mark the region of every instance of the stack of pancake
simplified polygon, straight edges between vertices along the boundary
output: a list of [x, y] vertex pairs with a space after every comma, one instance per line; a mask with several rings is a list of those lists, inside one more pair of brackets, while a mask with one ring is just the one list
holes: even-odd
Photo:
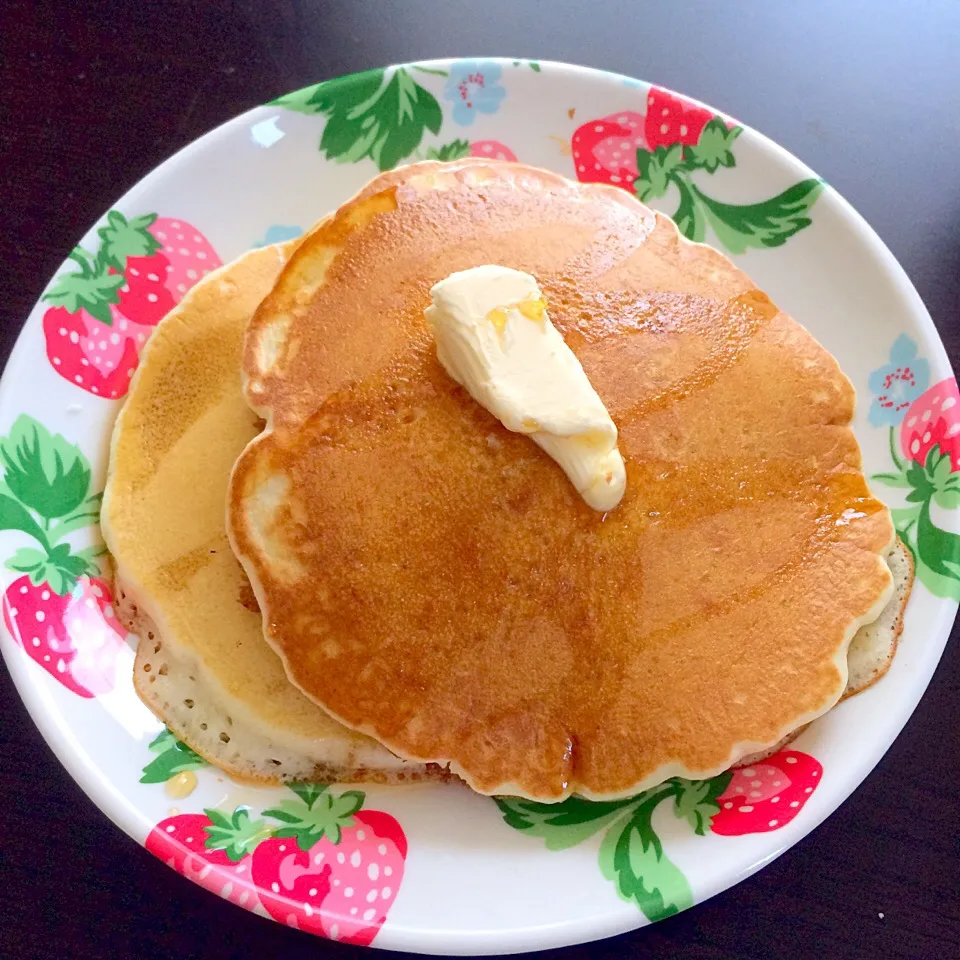
[[[103, 516], [104, 537], [115, 559], [120, 612], [140, 638], [134, 682], [143, 700], [186, 744], [234, 776], [252, 781], [464, 779], [474, 790], [555, 802], [574, 792], [592, 798], [624, 796], [673, 776], [708, 777], [774, 746], [887, 671], [913, 577], [909, 556], [895, 540], [888, 510], [870, 495], [853, 431], [854, 390], [832, 357], [720, 253], [681, 238], [672, 223], [618, 188], [578, 183], [519, 164], [466, 160], [417, 164], [383, 175], [298, 241], [253, 251], [204, 279], [157, 328], [114, 431]], [[558, 466], [527, 437], [507, 430], [450, 378], [441, 365], [423, 315], [433, 285], [451, 273], [491, 262], [535, 275], [551, 316], [616, 423], [628, 478], [623, 502], [603, 516], [582, 502]]]

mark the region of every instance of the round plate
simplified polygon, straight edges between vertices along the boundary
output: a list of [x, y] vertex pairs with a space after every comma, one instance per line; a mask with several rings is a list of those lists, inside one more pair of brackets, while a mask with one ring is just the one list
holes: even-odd
[[[3, 653], [24, 701], [59, 758], [88, 794], [122, 829], [188, 877], [240, 905], [316, 934], [398, 950], [469, 954], [525, 951], [585, 941], [629, 930], [703, 900], [759, 869], [815, 827], [853, 791], [889, 747], [928, 685], [955, 616], [960, 589], [960, 416], [956, 383], [934, 326], [905, 274], [875, 234], [845, 201], [786, 151], [717, 111], [646, 83], [577, 67], [524, 60], [439, 61], [371, 71], [302, 90], [227, 123], [167, 161], [136, 186], [85, 236], [29, 316], [4, 375], [0, 397], [0, 558], [5, 559]], [[452, 159], [468, 154], [519, 159], [578, 179], [615, 183], [675, 218], [685, 236], [718, 246], [833, 353], [860, 393], [855, 425], [867, 469], [916, 559], [917, 577], [898, 654], [886, 678], [814, 723], [790, 748], [750, 770], [701, 782], [673, 780], [630, 800], [599, 805], [574, 798], [556, 807], [482, 797], [454, 785], [264, 789], [236, 785], [176, 741], [137, 699], [131, 682], [132, 649], [113, 615], [96, 523], [111, 425], [154, 324], [202, 273], [253, 246], [292, 237], [352, 195], [377, 171], [422, 158]]]

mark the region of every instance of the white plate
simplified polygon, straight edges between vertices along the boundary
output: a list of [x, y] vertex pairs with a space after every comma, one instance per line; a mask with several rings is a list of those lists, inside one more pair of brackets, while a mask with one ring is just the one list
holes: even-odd
[[[703, 900], [760, 868], [815, 827], [855, 789], [894, 740], [928, 684], [954, 620], [960, 588], [960, 417], [956, 384], [938, 334], [910, 282], [879, 239], [843, 199], [777, 145], [708, 109], [636, 80], [563, 65], [491, 60], [434, 62], [376, 71], [320, 85], [250, 112], [209, 134], [156, 169], [120, 201], [83, 239], [86, 279], [62, 279], [79, 264], [67, 261], [28, 319], [4, 375], [0, 397], [0, 464], [7, 474], [0, 501], [0, 557], [6, 558], [3, 652], [21, 695], [47, 740], [86, 792], [123, 830], [202, 884], [253, 910], [322, 934], [399, 950], [469, 954], [532, 950], [611, 936]], [[496, 801], [446, 786], [370, 787], [353, 799], [334, 786], [322, 797], [238, 786], [178, 747], [132, 692], [130, 648], [111, 615], [106, 587], [89, 578], [98, 539], [95, 515], [112, 423], [139, 353], [157, 318], [205, 270], [258, 244], [292, 236], [350, 196], [381, 167], [429, 156], [453, 157], [464, 152], [509, 156], [568, 175], [617, 183], [678, 219], [687, 234], [720, 246], [836, 356], [860, 393], [855, 427], [867, 467], [916, 557], [918, 575], [896, 661], [882, 682], [818, 720], [789, 750], [731, 783], [728, 775], [704, 786], [674, 781], [611, 809], [574, 800], [548, 810]], [[345, 824], [339, 845], [323, 837], [276, 837], [284, 822], [264, 812], [287, 799], [310, 824], [332, 796]], [[248, 839], [244, 849], [206, 849], [212, 823]], [[125, 243], [116, 240], [133, 218], [151, 214]]]

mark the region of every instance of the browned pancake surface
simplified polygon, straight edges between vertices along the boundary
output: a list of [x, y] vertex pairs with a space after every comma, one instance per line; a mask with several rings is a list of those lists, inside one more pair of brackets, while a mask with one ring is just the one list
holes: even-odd
[[[409, 758], [451, 761], [475, 788], [553, 799], [574, 791], [596, 796], [622, 794], [673, 774], [709, 775], [828, 709], [844, 689], [846, 643], [860, 622], [877, 614], [891, 584], [882, 556], [893, 540], [889, 514], [867, 491], [852, 431], [853, 390], [830, 355], [719, 253], [681, 240], [672, 224], [618, 190], [574, 184], [544, 172], [504, 165], [436, 171], [347, 206], [303, 243], [250, 327], [245, 360], [248, 400], [272, 425], [237, 461], [230, 498], [232, 539], [264, 606], [266, 638], [279, 650], [295, 683], [339, 718]], [[557, 465], [525, 437], [508, 432], [449, 378], [439, 364], [422, 316], [431, 286], [452, 271], [493, 262], [534, 274], [545, 292], [551, 315], [617, 423], [628, 473], [627, 493], [617, 509], [603, 516], [584, 505]]]

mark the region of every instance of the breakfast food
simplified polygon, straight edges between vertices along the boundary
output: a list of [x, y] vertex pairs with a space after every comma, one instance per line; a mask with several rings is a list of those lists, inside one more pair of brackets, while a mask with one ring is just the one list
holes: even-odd
[[148, 347], [114, 431], [108, 483], [102, 512], [102, 529], [117, 566], [117, 613], [140, 638], [134, 673], [135, 686], [142, 699], [194, 750], [240, 779], [256, 781], [358, 779], [391, 782], [445, 775], [441, 769], [398, 759], [378, 743], [342, 727], [289, 684], [279, 659], [263, 641], [260, 616], [245, 577], [226, 540], [224, 513], [226, 484], [235, 458], [260, 427], [241, 396], [239, 364], [246, 325], [255, 307], [270, 289], [295, 243], [253, 251], [202, 280], [160, 324]]
[[[889, 609], [893, 617], [862, 642], [867, 653], [889, 647], [902, 606], [885, 558], [895, 546], [889, 512], [869, 494], [852, 430], [854, 391], [832, 357], [721, 254], [680, 238], [674, 225], [615, 187], [581, 184], [513, 163], [408, 167], [402, 182], [373, 184], [303, 240], [251, 322], [243, 358], [246, 399], [267, 425], [236, 462], [228, 495], [228, 534], [260, 604], [265, 638], [280, 656], [293, 683], [340, 721], [411, 762], [448, 764], [476, 790], [553, 801], [575, 792], [591, 798], [622, 797], [673, 776], [706, 778], [773, 744], [831, 708], [846, 689], [848, 648], [856, 631]], [[626, 472], [626, 490], [617, 507], [603, 514], [586, 503], [558, 465], [526, 436], [508, 429], [453, 379], [440, 361], [424, 314], [436, 285], [457, 272], [489, 264], [522, 271], [537, 279], [552, 319], [617, 426]], [[883, 655], [864, 661], [861, 684], [882, 669]]]
[[864, 624], [856, 633], [848, 649], [848, 676], [843, 698], [847, 698], [861, 692], [878, 681], [888, 670], [895, 654], [903, 626], [903, 617], [914, 579], [914, 565], [912, 555], [902, 541], [898, 537], [895, 545], [885, 558], [894, 580], [894, 593], [877, 618], [872, 622]]
[[614, 509], [623, 497], [626, 480], [625, 466], [617, 445], [617, 428], [575, 356], [551, 322], [535, 278], [519, 271], [487, 264], [452, 274], [431, 289], [432, 304], [423, 311], [437, 344], [437, 357], [447, 373], [509, 430], [527, 435], [559, 464], [589, 507], [605, 512]]
[[[240, 386], [242, 344], [247, 323], [260, 301], [271, 289], [298, 244], [292, 243], [253, 252], [206, 279], [158, 327], [115, 432], [103, 516], [104, 532], [117, 564], [117, 613], [140, 637], [134, 683], [143, 700], [189, 745], [236, 778], [270, 783], [302, 779], [374, 780], [383, 782], [450, 777], [444, 766], [400, 758], [373, 739], [337, 722], [289, 682], [281, 660], [264, 640], [261, 615], [250, 585], [227, 543], [223, 509], [228, 476], [236, 458], [263, 426], [244, 401]], [[893, 656], [912, 579], [911, 558], [899, 541], [887, 557], [896, 591], [876, 620], [861, 627], [849, 645], [846, 697], [870, 684], [885, 672]], [[491, 269], [524, 294], [510, 297], [493, 316], [498, 337], [521, 318], [534, 321], [551, 353], [561, 347], [584, 378], [583, 367], [557, 337], [534, 279], [501, 267], [471, 268], [466, 273], [489, 279]], [[587, 380], [562, 393], [567, 407], [552, 429], [567, 432], [574, 458], [582, 441], [602, 437], [605, 450], [616, 450], [617, 431], [601, 402], [597, 412], [585, 417], [582, 397], [596, 394]], [[422, 181], [469, 175], [484, 183], [490, 174], [479, 161], [465, 160], [455, 164], [423, 164], [379, 176], [366, 187], [354, 204], [414, 180], [414, 191], [422, 189]], [[536, 438], [550, 425], [549, 390], [525, 394], [538, 405], [539, 432], [526, 423], [512, 423], [554, 457], [579, 490], [572, 461]], [[487, 336], [480, 319], [466, 310], [456, 328], [473, 336]], [[311, 260], [298, 266], [301, 306], [310, 282]], [[431, 322], [440, 359], [444, 334]], [[492, 285], [471, 283], [478, 296], [488, 296]], [[448, 361], [447, 374], [462, 382], [466, 378]], [[776, 746], [741, 759], [752, 761]], [[511, 427], [501, 408], [497, 417]], [[321, 221], [311, 236], [328, 226]]]

